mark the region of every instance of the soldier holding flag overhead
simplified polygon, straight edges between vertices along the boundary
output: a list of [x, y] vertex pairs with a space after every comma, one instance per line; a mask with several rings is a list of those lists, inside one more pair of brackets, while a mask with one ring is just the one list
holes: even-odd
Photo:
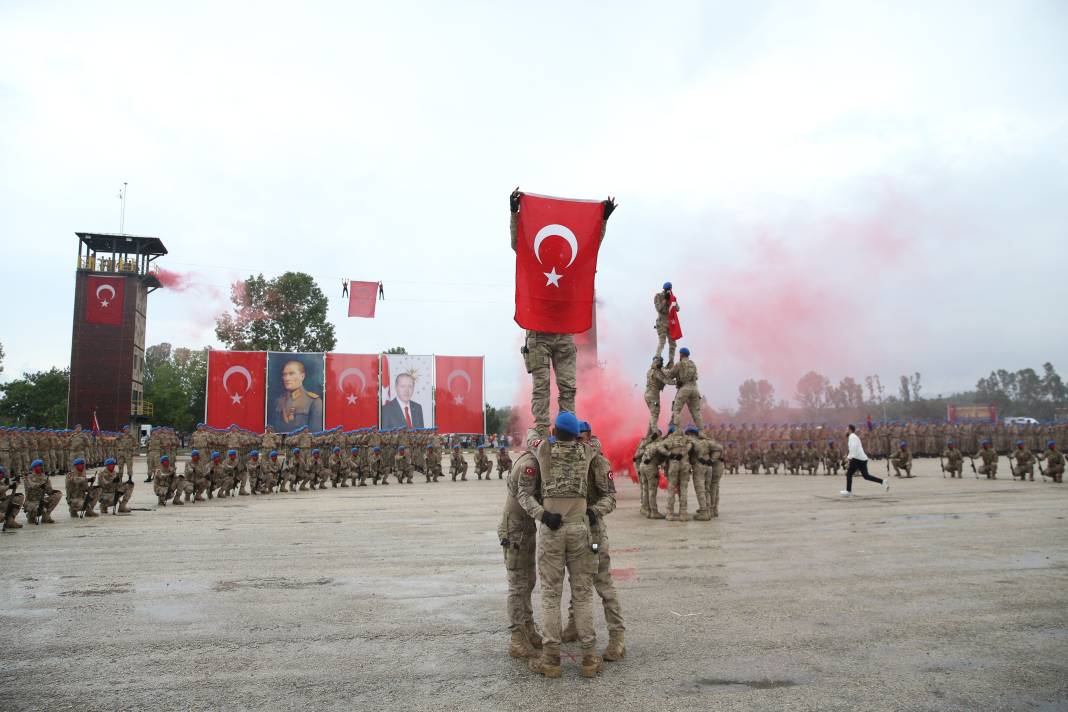
[[560, 412], [574, 412], [576, 385], [576, 349], [572, 335], [591, 328], [597, 255], [606, 230], [606, 222], [617, 206], [613, 197], [600, 201], [561, 199], [522, 193], [517, 187], [510, 195], [510, 223], [511, 245], [516, 254], [516, 304], [515, 321], [527, 331], [522, 351], [526, 369], [533, 381], [532, 408], [536, 429], [544, 436], [548, 436], [549, 422], [550, 368], [555, 372]]

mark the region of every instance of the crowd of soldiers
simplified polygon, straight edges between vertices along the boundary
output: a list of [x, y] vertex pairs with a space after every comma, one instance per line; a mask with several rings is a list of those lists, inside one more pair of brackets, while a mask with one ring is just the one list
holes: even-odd
[[[235, 495], [239, 496], [326, 488], [388, 484], [391, 477], [398, 483], [412, 484], [415, 474], [424, 475], [427, 483], [441, 480], [444, 438], [431, 430], [388, 432], [374, 430], [310, 432], [305, 428], [282, 435], [270, 429], [259, 435], [234, 426], [221, 430], [200, 424], [192, 435], [190, 458], [178, 472], [179, 437], [171, 428], [154, 427], [146, 442], [148, 478], [160, 507]], [[32, 524], [54, 524], [52, 513], [65, 496], [71, 519], [130, 513], [129, 502], [134, 490], [133, 462], [141, 447], [138, 434], [127, 426], [121, 433], [91, 433], [78, 426], [68, 432], [13, 428], [0, 429], [0, 504], [5, 530], [23, 527], [16, 519], [21, 510]], [[475, 458], [475, 477], [489, 481], [495, 468], [499, 480], [511, 469], [512, 460], [505, 446], [495, 452], [496, 462], [491, 460], [484, 445], [478, 445]], [[449, 477], [467, 481], [468, 464], [458, 444], [454, 444], [449, 459]], [[64, 476], [65, 493], [51, 487], [50, 476]], [[19, 484], [24, 482], [24, 492], [18, 493]]]

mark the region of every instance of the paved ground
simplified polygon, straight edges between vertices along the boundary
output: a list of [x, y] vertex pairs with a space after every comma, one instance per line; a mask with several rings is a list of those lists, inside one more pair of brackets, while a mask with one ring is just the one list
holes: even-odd
[[[579, 678], [573, 649], [560, 681], [538, 680], [506, 655], [503, 566], [495, 535], [504, 486], [500, 481], [361, 488], [216, 501], [207, 504], [71, 522], [62, 511], [55, 526], [25, 529], [0, 539], [0, 612], [6, 639], [0, 658], [0, 710], [401, 709], [604, 710], [791, 709], [795, 710], [1068, 709], [1068, 488], [1036, 482], [942, 480], [936, 464], [921, 463], [918, 479], [896, 480], [890, 495], [863, 481], [851, 501], [836, 497], [843, 481], [829, 477], [733, 476], [724, 480], [722, 517], [713, 523], [656, 523], [638, 517], [636, 487], [621, 484], [620, 508], [610, 519], [614, 565], [628, 624], [628, 655], [593, 682]], [[134, 506], [154, 507], [148, 487], [139, 483]]]

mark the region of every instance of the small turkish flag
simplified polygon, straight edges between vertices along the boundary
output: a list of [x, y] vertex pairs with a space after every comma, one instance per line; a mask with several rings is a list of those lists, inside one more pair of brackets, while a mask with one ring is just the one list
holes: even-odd
[[670, 302], [669, 311], [669, 332], [671, 339], [676, 340], [682, 339], [682, 331], [678, 316], [678, 310], [677, 299], [672, 291]]
[[264, 432], [266, 399], [266, 352], [221, 351], [213, 350], [208, 352], [208, 372], [206, 402], [206, 424], [216, 428], [225, 428], [232, 424], [254, 433]]
[[377, 282], [349, 281], [349, 296], [348, 317], [374, 318], [379, 285]]
[[88, 276], [86, 282], [85, 307], [85, 319], [88, 324], [121, 325], [123, 321], [124, 293], [125, 279], [121, 277], [110, 277]]
[[603, 201], [552, 198], [525, 193], [520, 195], [520, 210], [517, 223], [516, 256], [516, 297], [515, 322], [525, 329], [553, 333], [580, 333], [590, 329], [592, 322], [595, 277], [598, 253], [605, 223]]

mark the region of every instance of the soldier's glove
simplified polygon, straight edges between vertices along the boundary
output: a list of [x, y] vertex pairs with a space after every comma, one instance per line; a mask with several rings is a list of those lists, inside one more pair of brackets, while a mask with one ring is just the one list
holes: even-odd
[[557, 531], [562, 525], [562, 517], [560, 514], [546, 511], [541, 515], [541, 520], [550, 530]]
[[586, 510], [586, 514], [589, 520], [590, 525], [595, 526], [598, 521], [598, 517], [595, 511], [589, 508]]
[[520, 194], [518, 185], [515, 190], [510, 194], [510, 211], [513, 213], [518, 213], [520, 209]]
[[603, 201], [603, 217], [606, 222], [615, 209], [616, 209], [617, 205], [613, 197], [609, 196], [609, 198], [605, 201]]
[[507, 548], [510, 544], [510, 542], [508, 538], [502, 538], [500, 542], [501, 546]]

